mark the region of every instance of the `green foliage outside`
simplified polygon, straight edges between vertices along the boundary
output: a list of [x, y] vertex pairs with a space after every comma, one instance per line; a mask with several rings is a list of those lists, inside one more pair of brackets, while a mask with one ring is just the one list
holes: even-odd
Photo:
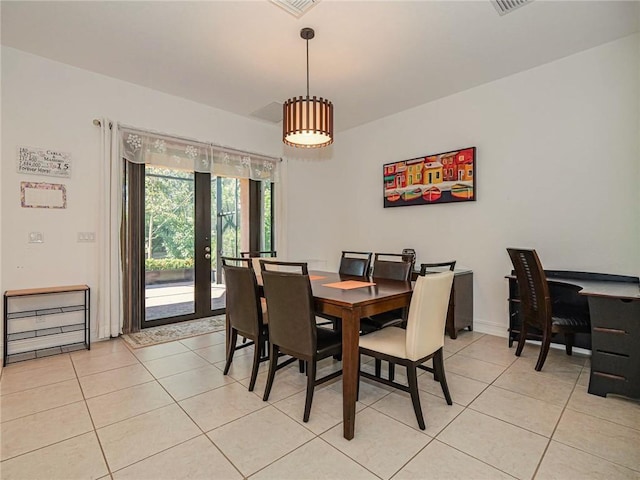
[[145, 271], [159, 271], [166, 270], [185, 269], [194, 267], [194, 263], [193, 258], [185, 259], [166, 258], [160, 259], [147, 258], [145, 261]]
[[[145, 172], [145, 248], [146, 270], [157, 270], [192, 267], [194, 254], [195, 219], [194, 196], [194, 173], [147, 166]], [[240, 207], [239, 202], [240, 182], [233, 178], [217, 178], [213, 177], [211, 185], [211, 209], [212, 213], [211, 224], [211, 256], [212, 268], [216, 269], [217, 253], [221, 249], [224, 256], [239, 256], [240, 242]], [[220, 226], [222, 231], [222, 249], [216, 248], [216, 231]], [[216, 215], [218, 188], [220, 184], [221, 204], [220, 216]], [[179, 261], [185, 262], [186, 267]]]

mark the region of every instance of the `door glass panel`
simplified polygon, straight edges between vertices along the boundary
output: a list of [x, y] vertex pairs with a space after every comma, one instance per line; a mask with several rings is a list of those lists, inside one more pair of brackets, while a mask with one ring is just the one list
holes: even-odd
[[273, 184], [268, 182], [260, 182], [260, 196], [261, 194], [260, 203], [261, 207], [260, 236], [260, 250], [265, 251], [273, 251], [272, 219], [273, 210], [272, 205], [272, 200]]
[[191, 314], [195, 313], [194, 240], [195, 230], [194, 173], [159, 167], [147, 167], [145, 169], [145, 321]]
[[245, 230], [242, 226], [243, 219], [241, 213], [241, 206], [244, 202], [243, 197], [247, 189], [243, 188], [244, 182], [235, 178], [211, 177], [211, 207], [212, 217], [211, 221], [212, 269], [211, 310], [217, 310], [225, 308], [225, 288], [222, 276], [222, 264], [221, 257], [238, 257], [243, 249]]

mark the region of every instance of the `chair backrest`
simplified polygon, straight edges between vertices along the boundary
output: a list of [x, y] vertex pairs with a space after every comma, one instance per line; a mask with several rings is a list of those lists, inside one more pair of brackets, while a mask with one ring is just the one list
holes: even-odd
[[549, 288], [541, 262], [535, 250], [531, 249], [506, 248], [511, 259], [517, 279], [520, 301], [520, 314], [523, 321], [544, 331], [551, 327], [552, 309]]
[[424, 276], [425, 274], [430, 273], [436, 273], [440, 271], [447, 271], [445, 270], [454, 271], [455, 269], [456, 262], [454, 259], [453, 261], [443, 262], [428, 263], [424, 263], [420, 264], [420, 275]]
[[396, 280], [406, 281], [410, 281], [412, 272], [413, 271], [414, 261], [405, 255], [401, 254], [396, 254], [376, 253], [374, 257], [372, 278], [376, 278]]
[[241, 257], [250, 258], [258, 258], [263, 257], [261, 258], [271, 257], [275, 258], [277, 255], [276, 256], [277, 251], [243, 251], [245, 252], [240, 252]]
[[418, 277], [414, 287], [409, 309], [406, 337], [406, 349], [407, 357], [411, 360], [417, 360], [433, 353], [444, 345], [444, 335], [445, 325], [454, 275], [451, 271], [441, 272]]
[[259, 293], [256, 278], [250, 258], [242, 258], [222, 257], [222, 266], [226, 288], [226, 310], [231, 326], [242, 332], [257, 335], [262, 326], [263, 321]]
[[269, 315], [269, 329], [270, 341], [281, 348], [285, 352], [291, 352], [301, 355], [310, 357], [316, 353], [317, 343], [317, 336], [314, 311], [314, 302], [306, 263], [294, 262], [267, 262], [262, 259], [261, 264], [265, 298]]
[[369, 272], [372, 256], [372, 252], [341, 251], [342, 253], [339, 270], [339, 274], [344, 275], [361, 276], [367, 276]]

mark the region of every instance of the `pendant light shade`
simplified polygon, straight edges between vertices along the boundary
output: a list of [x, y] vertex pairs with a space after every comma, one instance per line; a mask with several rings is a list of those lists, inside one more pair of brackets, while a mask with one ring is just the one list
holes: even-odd
[[307, 97], [294, 97], [286, 100], [283, 106], [283, 142], [289, 146], [304, 148], [317, 148], [327, 146], [333, 143], [333, 104], [328, 100], [321, 97], [309, 97], [309, 67], [308, 42], [315, 34], [312, 28], [303, 28], [300, 33], [301, 37], [307, 41]]

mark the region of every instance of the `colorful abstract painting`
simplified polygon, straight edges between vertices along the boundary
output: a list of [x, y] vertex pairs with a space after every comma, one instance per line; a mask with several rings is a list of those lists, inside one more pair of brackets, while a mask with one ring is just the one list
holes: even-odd
[[463, 149], [386, 164], [383, 166], [384, 186], [384, 208], [391, 207], [475, 201], [477, 197], [476, 186], [476, 147], [471, 147]]

